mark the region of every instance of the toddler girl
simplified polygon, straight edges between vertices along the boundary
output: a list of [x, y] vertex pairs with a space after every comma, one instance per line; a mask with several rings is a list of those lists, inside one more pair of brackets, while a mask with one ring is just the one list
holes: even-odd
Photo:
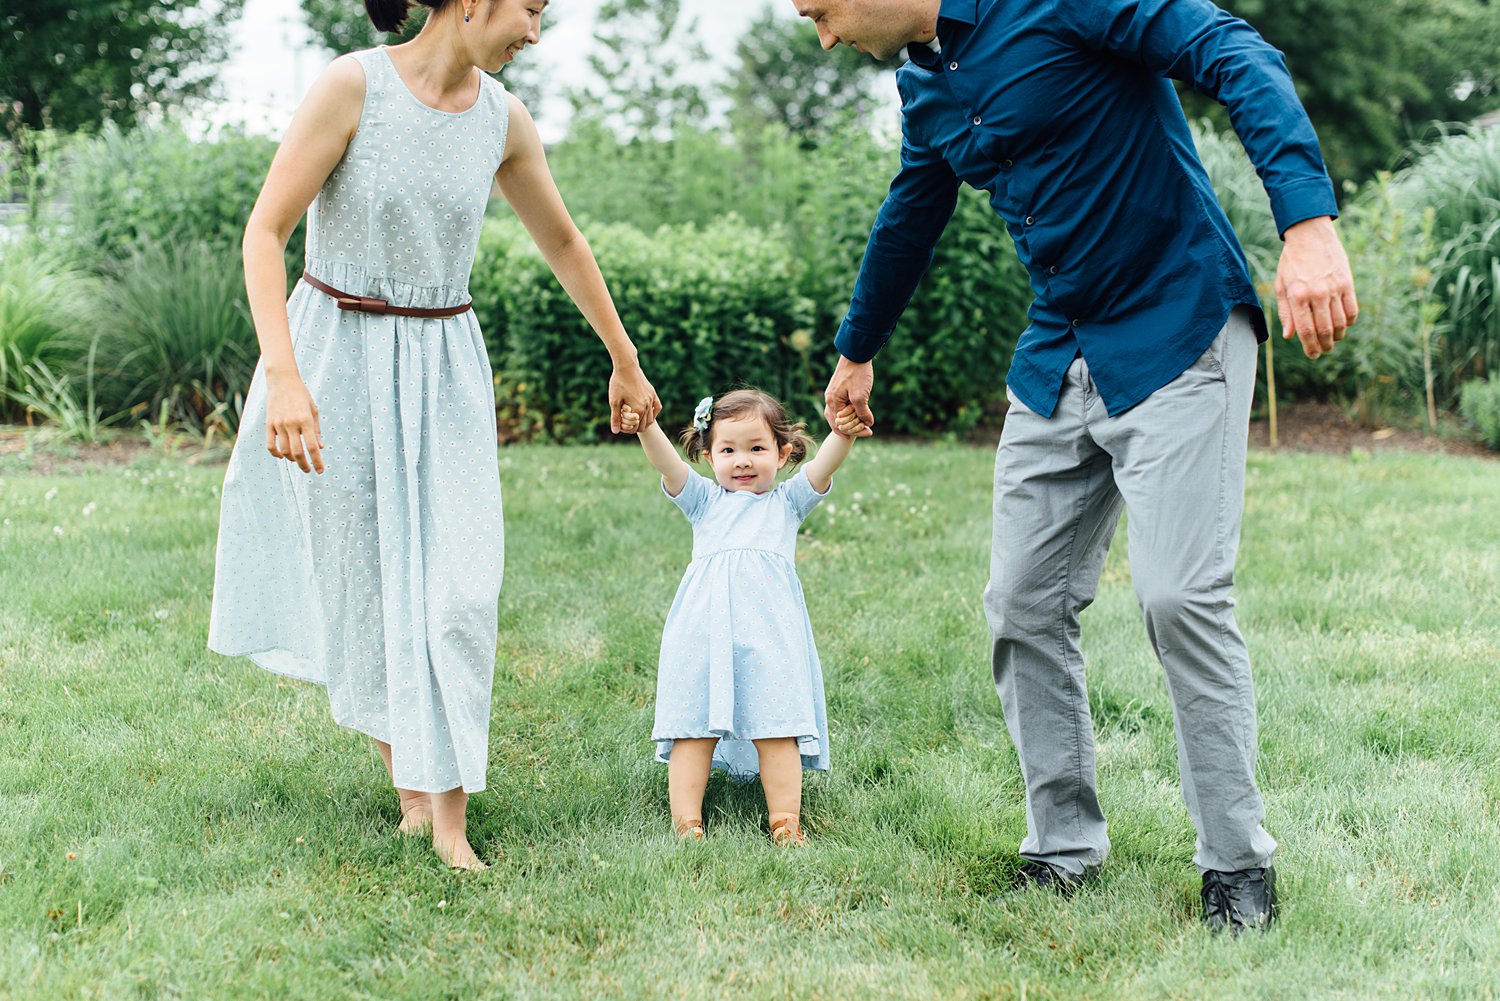
[[638, 433], [647, 456], [662, 475], [663, 489], [694, 526], [694, 554], [666, 619], [660, 657], [654, 732], [658, 760], [669, 764], [670, 805], [676, 830], [684, 837], [702, 839], [701, 805], [711, 766], [721, 767], [737, 778], [761, 777], [767, 801], [771, 835], [778, 844], [799, 844], [804, 840], [799, 821], [803, 769], [828, 770], [828, 736], [821, 671], [794, 562], [794, 544], [800, 524], [829, 490], [832, 476], [864, 427], [849, 407], [836, 417], [836, 427], [811, 462], [781, 485], [775, 482], [779, 469], [804, 460], [812, 443], [802, 424], [792, 424], [781, 404], [763, 391], [744, 389], [701, 401], [681, 440], [690, 461], [707, 456], [714, 478], [697, 476], [656, 423], [641, 430], [639, 415], [622, 409], [622, 430]]

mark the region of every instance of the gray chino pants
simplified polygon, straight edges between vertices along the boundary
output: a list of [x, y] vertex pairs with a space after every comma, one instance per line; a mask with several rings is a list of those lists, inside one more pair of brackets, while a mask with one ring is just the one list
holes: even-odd
[[1264, 810], [1255, 780], [1256, 720], [1247, 649], [1235, 621], [1231, 591], [1241, 523], [1249, 413], [1258, 353], [1253, 329], [1242, 307], [1234, 312], [1210, 348], [1184, 373], [1138, 406], [1109, 418], [1081, 357], [1069, 368], [1055, 415], [1045, 420], [1012, 398], [996, 461], [991, 575], [984, 602], [994, 641], [992, 671], [1025, 781], [1027, 832], [1020, 854], [1079, 874], [1101, 865], [1110, 847], [1097, 794], [1094, 741], [1079, 641], [1079, 614], [1092, 600], [1122, 508], [1128, 512], [1128, 539], [1133, 583], [1151, 643], [1164, 669], [1174, 713], [1183, 796], [1197, 830], [1195, 861], [1201, 869], [1234, 870], [1269, 865], [1276, 843], [1263, 828]]

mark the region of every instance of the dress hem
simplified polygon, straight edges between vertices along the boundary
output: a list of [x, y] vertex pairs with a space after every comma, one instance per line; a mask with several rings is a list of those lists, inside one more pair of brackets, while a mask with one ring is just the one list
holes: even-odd
[[[245, 653], [231, 653], [226, 650], [210, 647], [212, 651], [226, 657], [244, 657], [266, 672], [293, 680], [316, 685], [327, 691], [328, 687], [326, 680], [274, 668], [263, 662], [259, 657], [274, 652], [292, 652], [278, 647], [268, 647]], [[457, 785], [439, 789], [429, 789], [414, 785], [398, 787], [416, 792], [435, 794], [449, 792], [456, 788], [462, 788], [466, 795], [474, 795], [487, 790], [487, 783], [471, 786], [461, 782]], [[382, 743], [391, 744], [387, 737], [365, 728], [340, 719], [332, 712], [330, 706], [330, 716], [335, 724], [344, 729], [359, 733]]]

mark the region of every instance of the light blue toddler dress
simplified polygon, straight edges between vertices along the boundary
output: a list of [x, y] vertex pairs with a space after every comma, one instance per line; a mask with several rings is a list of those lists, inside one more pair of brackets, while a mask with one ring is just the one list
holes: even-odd
[[694, 527], [693, 555], [666, 619], [660, 656], [653, 737], [658, 762], [668, 762], [674, 739], [718, 737], [712, 765], [746, 781], [760, 772], [754, 739], [792, 737], [797, 740], [804, 769], [827, 771], [829, 751], [823, 679], [795, 562], [795, 541], [801, 523], [822, 499], [801, 470], [766, 494], [726, 490], [715, 481], [692, 473], [678, 496], [670, 497]]
[[[488, 354], [472, 310], [441, 320], [339, 310], [336, 299], [299, 281], [287, 307], [297, 367], [320, 413], [327, 473], [308, 475], [265, 449], [266, 383], [260, 368], [253, 378], [223, 489], [209, 647], [222, 654], [248, 657], [268, 671], [326, 686], [334, 721], [392, 745], [395, 786], [428, 792], [484, 789], [503, 551], [494, 390]], [[365, 73], [365, 98], [357, 132], [308, 213], [307, 272], [341, 291], [415, 308], [456, 306], [470, 300], [468, 284], [489, 193], [505, 147], [509, 105], [504, 87], [485, 75], [476, 104], [457, 114], [422, 104], [402, 81], [384, 48], [352, 54]]]

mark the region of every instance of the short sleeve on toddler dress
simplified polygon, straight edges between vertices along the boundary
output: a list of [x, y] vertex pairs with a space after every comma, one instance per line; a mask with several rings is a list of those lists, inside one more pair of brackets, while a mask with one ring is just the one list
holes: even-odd
[[691, 472], [686, 478], [683, 488], [675, 497], [667, 493], [664, 481], [662, 485], [663, 493], [678, 507], [691, 523], [696, 523], [707, 509], [715, 492], [723, 489], [715, 482], [711, 482], [706, 478]]
[[804, 520], [819, 503], [828, 496], [828, 491], [819, 494], [809, 482], [805, 470], [799, 470], [796, 474], [777, 487], [776, 491], [791, 508], [799, 521]]

